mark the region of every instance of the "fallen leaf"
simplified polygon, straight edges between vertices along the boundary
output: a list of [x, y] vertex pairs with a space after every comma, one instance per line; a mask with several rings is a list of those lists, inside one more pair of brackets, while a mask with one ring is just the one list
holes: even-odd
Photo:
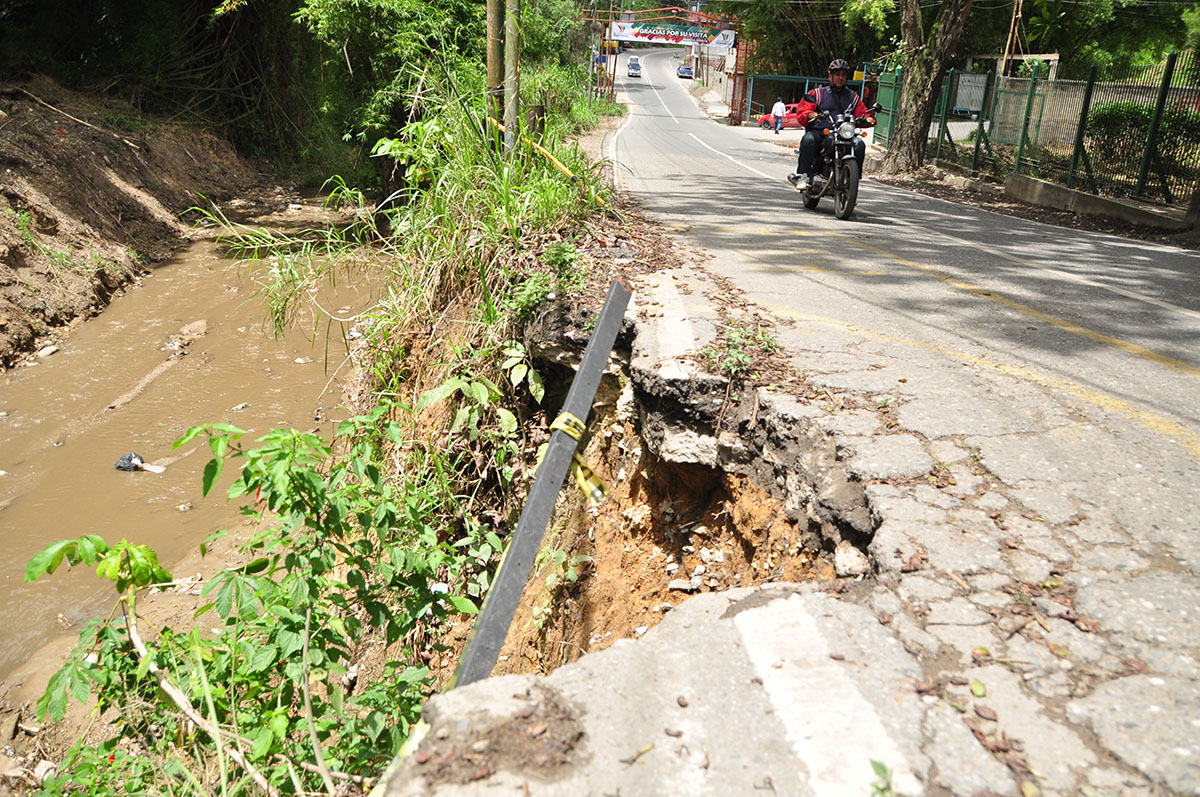
[[981, 682], [977, 680], [970, 681], [970, 690], [975, 697], [979, 697], [981, 698], [985, 696], [987, 691], [985, 685]]
[[995, 721], [997, 720], [998, 716], [996, 711], [990, 707], [979, 704], [975, 704], [974, 709], [975, 713], [981, 718], [986, 720]]
[[1042, 794], [1039, 787], [1031, 781], [1022, 781], [1020, 785], [1020, 790], [1023, 797], [1038, 797]]

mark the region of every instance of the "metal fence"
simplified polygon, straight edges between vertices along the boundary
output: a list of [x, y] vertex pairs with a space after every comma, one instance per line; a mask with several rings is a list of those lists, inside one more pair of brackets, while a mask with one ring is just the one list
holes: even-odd
[[[751, 124], [760, 116], [769, 112], [776, 98], [781, 98], [786, 103], [800, 102], [809, 91], [818, 87], [830, 85], [827, 77], [781, 75], [765, 74], [752, 74], [747, 77], [748, 83], [746, 99], [745, 117]], [[868, 103], [872, 103], [875, 89], [875, 75], [867, 74], [863, 79], [851, 81], [849, 85]]]
[[[1185, 205], [1200, 186], [1200, 54], [1191, 50], [1171, 53], [1163, 63], [1119, 74], [1105, 73], [1093, 66], [1087, 80], [1045, 80], [1036, 65], [1028, 77], [1003, 77], [949, 71], [930, 130], [928, 157], [957, 163], [975, 173], [990, 172], [1002, 178], [1016, 171], [1099, 195]], [[899, 92], [900, 74], [898, 70], [879, 76], [880, 97], [886, 108], [898, 104], [882, 99], [892, 91]], [[881, 115], [878, 140], [885, 144], [891, 139], [893, 120]]]

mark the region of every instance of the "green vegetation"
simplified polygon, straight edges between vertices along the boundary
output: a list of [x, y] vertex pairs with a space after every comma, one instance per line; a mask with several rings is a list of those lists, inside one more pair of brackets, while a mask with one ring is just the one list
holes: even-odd
[[[1092, 157], [1109, 169], [1121, 168], [1136, 174], [1146, 146], [1154, 109], [1151, 105], [1133, 102], [1111, 102], [1093, 107], [1088, 114], [1087, 131]], [[1165, 107], [1160, 121], [1156, 147], [1163, 167], [1178, 175], [1194, 174], [1196, 169], [1193, 156], [1196, 141], [1200, 141], [1200, 112], [1179, 105]]]
[[[296, 16], [322, 42], [347, 34], [353, 71], [330, 83], [350, 101], [337, 109], [343, 134], [375, 168], [333, 177], [328, 201], [353, 212], [344, 226], [281, 234], [235, 225], [215, 210], [202, 211], [202, 221], [220, 226], [221, 241], [257, 283], [276, 332], [292, 323], [314, 286], [352, 268], [373, 269], [384, 288], [376, 305], [351, 321], [327, 315], [313, 334], [348, 342], [351, 323], [361, 335], [361, 358], [372, 379], [371, 410], [341, 423], [333, 440], [294, 430], [276, 429], [249, 442], [244, 431], [225, 424], [197, 425], [176, 446], [207, 444], [212, 456], [204, 472], [202, 492], [210, 493], [227, 463], [240, 469], [230, 493], [255, 528], [239, 546], [240, 561], [207, 579], [197, 627], [150, 629], [137, 608], [146, 590], [171, 582], [148, 548], [87, 537], [56, 543], [29, 563], [28, 579], [50, 575], [62, 562], [93, 567], [116, 582], [118, 598], [110, 617], [87, 624], [72, 655], [37, 706], [41, 717], [61, 718], [71, 702], [92, 699], [116, 735], [98, 744], [78, 743], [46, 788], [47, 793], [249, 794], [330, 792], [329, 771], [368, 784], [399, 749], [434, 683], [427, 665], [448, 625], [475, 611], [490, 585], [537, 447], [525, 437], [524, 421], [539, 411], [547, 391], [517, 333], [550, 295], [580, 292], [588, 265], [575, 244], [582, 223], [605, 199], [595, 170], [568, 137], [613, 108], [587, 98], [585, 70], [563, 58], [568, 25], [541, 20], [551, 56], [523, 65], [523, 84], [547, 115], [539, 143], [576, 176], [572, 180], [523, 137], [511, 153], [494, 147], [483, 112], [481, 64], [469, 56], [476, 6], [438, 7], [414, 22], [424, 3], [370, 0], [361, 3], [307, 2]], [[578, 578], [585, 559], [549, 552], [553, 593]], [[227, 0], [213, 25], [255, 13], [255, 3]], [[362, 173], [386, 175], [388, 197], [374, 205]], [[397, 65], [386, 74], [362, 75], [361, 65]], [[465, 29], [454, 14], [472, 17]], [[541, 6], [558, 15], [560, 3]]]
[[753, 374], [757, 358], [770, 354], [778, 350], [778, 345], [768, 331], [757, 325], [753, 327], [745, 324], [731, 324], [725, 327], [722, 338], [706, 347], [700, 352], [707, 369], [733, 379], [745, 379]]

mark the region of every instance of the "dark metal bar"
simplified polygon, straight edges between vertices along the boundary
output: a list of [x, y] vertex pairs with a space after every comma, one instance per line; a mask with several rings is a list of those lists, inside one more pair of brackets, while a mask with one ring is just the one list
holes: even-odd
[[1178, 52], [1173, 50], [1168, 56], [1164, 74], [1155, 106], [1140, 167], [1134, 194], [1135, 198], [1139, 198], [1143, 195], [1149, 171], [1151, 155], [1157, 143], [1157, 135], [1173, 75]]
[[[499, 570], [473, 628], [467, 647], [449, 687], [461, 686], [489, 677], [505, 640], [569, 466], [576, 451], [577, 441], [563, 431], [555, 430]], [[586, 423], [592, 402], [621, 325], [632, 292], [618, 281], [613, 281], [562, 409]]]
[[954, 71], [952, 68], [944, 77], [944, 82], [941, 99], [941, 111], [939, 121], [939, 129], [934, 157], [935, 161], [940, 159], [943, 138], [948, 133], [946, 129], [949, 109], [951, 86], [953, 79]]
[[1016, 156], [1016, 161], [1014, 165], [1014, 171], [1019, 173], [1021, 169], [1021, 163], [1028, 136], [1028, 129], [1030, 120], [1040, 64], [1035, 62], [1032, 71], [1030, 82]]
[[978, 174], [981, 147], [984, 135], [984, 108], [988, 107], [991, 94], [995, 86], [995, 71], [988, 71], [986, 78], [983, 96], [981, 97], [974, 151], [972, 159], [971, 172], [973, 176]]
[[1069, 189], [1073, 189], [1075, 174], [1078, 167], [1081, 152], [1083, 148], [1087, 122], [1095, 82], [1098, 70], [1097, 66], [1094, 62], [1090, 69], [1087, 84], [1084, 92], [1079, 120], [1077, 128], [1072, 156], [1068, 172], [1066, 184]]

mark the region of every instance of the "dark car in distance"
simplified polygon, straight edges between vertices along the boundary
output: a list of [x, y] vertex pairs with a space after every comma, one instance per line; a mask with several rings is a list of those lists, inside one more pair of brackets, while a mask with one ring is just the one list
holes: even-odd
[[683, 63], [677, 69], [677, 77], [691, 79], [693, 78], [693, 70], [690, 64]]

